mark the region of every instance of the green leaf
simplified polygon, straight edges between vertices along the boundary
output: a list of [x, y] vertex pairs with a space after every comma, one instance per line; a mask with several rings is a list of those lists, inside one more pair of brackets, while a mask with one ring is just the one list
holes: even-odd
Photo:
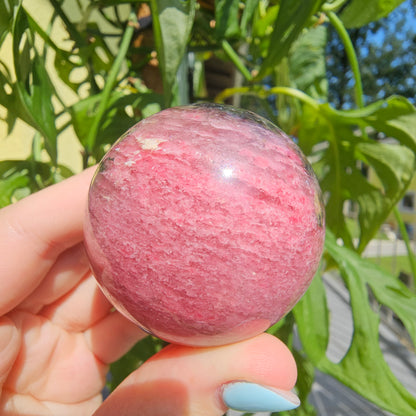
[[196, 0], [151, 0], [151, 5], [153, 20], [153, 28], [160, 67], [162, 75], [165, 99], [167, 107], [171, 103], [173, 86], [174, 86], [178, 69], [184, 56], [191, 31], [194, 17]]
[[267, 55], [270, 43], [270, 40], [278, 13], [279, 9], [279, 5], [270, 5], [266, 8], [262, 7], [262, 3], [260, 2], [254, 13], [250, 34], [252, 38], [251, 46], [249, 52], [252, 57], [253, 62], [263, 61]]
[[305, 92], [309, 95], [317, 99], [325, 99], [327, 96], [327, 88], [328, 88], [326, 76], [325, 50], [327, 42], [327, 29], [323, 26], [317, 26], [304, 31], [293, 44], [290, 50], [289, 57], [290, 78], [295, 87]]
[[379, 344], [379, 315], [374, 312], [369, 302], [369, 288], [379, 302], [392, 310], [403, 322], [414, 342], [416, 341], [416, 297], [397, 279], [369, 261], [362, 258], [350, 249], [338, 245], [333, 234], [327, 230], [325, 247], [328, 253], [338, 265], [342, 276], [349, 291], [354, 328], [351, 344], [339, 363], [331, 362], [326, 354], [328, 346], [329, 317], [324, 286], [319, 276], [315, 277], [309, 289], [294, 309], [294, 313], [303, 347], [307, 355], [318, 369], [334, 377], [380, 407], [400, 416], [415, 415], [416, 399], [405, 389], [392, 372], [385, 360]]
[[[130, 127], [141, 119], [159, 111], [162, 106], [162, 97], [154, 93], [145, 93], [127, 94], [123, 91], [116, 90], [112, 92], [109, 100], [108, 107], [103, 118], [105, 120], [100, 125], [98, 135], [99, 139], [96, 143], [96, 147], [92, 150], [95, 156], [97, 156], [98, 148], [104, 144], [112, 144]], [[101, 94], [97, 94], [86, 98], [75, 103], [70, 109], [73, 127], [81, 143], [85, 146], [91, 126], [101, 98]], [[126, 107], [131, 107], [135, 114], [132, 116], [126, 113]]]
[[215, 31], [216, 37], [219, 39], [236, 37], [240, 34], [239, 19], [239, 0], [215, 0], [215, 22], [216, 20]]
[[[157, 112], [161, 110], [163, 102], [163, 97], [154, 93], [142, 93], [138, 94], [134, 94], [124, 95], [111, 103], [107, 111], [105, 119], [101, 127], [99, 145], [106, 144], [106, 143], [113, 144], [115, 140], [119, 138], [126, 130], [141, 119]], [[125, 109], [129, 106], [136, 114], [132, 117], [127, 114]]]
[[268, 38], [273, 31], [274, 25], [278, 15], [279, 11], [279, 5], [270, 5], [267, 9], [263, 10], [262, 8], [258, 7], [255, 13], [255, 17], [253, 20], [252, 36], [256, 38], [257, 42], [261, 42]]
[[[87, 46], [80, 49], [80, 55], [84, 63], [88, 62], [88, 59], [90, 59], [92, 63], [95, 72], [105, 74], [109, 71], [114, 61], [114, 57], [110, 49], [105, 41], [103, 37], [97, 36], [90, 41]], [[86, 26], [87, 33], [100, 33], [100, 29], [96, 22], [91, 22]]]
[[[290, 132], [297, 128], [300, 113], [302, 109], [301, 103], [294, 97], [283, 94], [278, 94], [276, 97], [275, 103], [277, 111], [277, 123], [285, 132]], [[294, 79], [295, 77], [290, 67], [290, 63], [288, 58], [283, 58], [281, 62], [276, 66], [273, 73], [274, 77], [274, 85], [289, 87], [293, 85], [297, 85]]]
[[77, 92], [80, 85], [86, 81], [89, 75], [85, 73], [85, 77], [74, 82], [71, 78], [72, 71], [77, 68], [82, 68], [82, 65], [73, 63], [72, 60], [73, 55], [60, 49], [55, 52], [54, 65], [58, 75], [61, 80], [69, 87], [74, 91]]
[[415, 326], [416, 318], [416, 296], [401, 282], [372, 263], [347, 248], [338, 245], [334, 235], [328, 231], [325, 246], [328, 253], [336, 262], [350, 294], [350, 300], [354, 329], [351, 343], [345, 355], [338, 364], [331, 362], [326, 355], [326, 337], [322, 340], [322, 333], [327, 331], [325, 320], [327, 313], [322, 314], [324, 297], [315, 298], [316, 290], [307, 291], [303, 299], [299, 302], [294, 311], [304, 349], [318, 369], [334, 377], [377, 405], [399, 416], [415, 415], [416, 400], [397, 379], [386, 362], [379, 344], [379, 315], [374, 312], [369, 302], [369, 287], [380, 303], [390, 308], [401, 319], [413, 341], [416, 340]]
[[16, 192], [21, 189], [27, 188], [29, 184], [29, 180], [27, 176], [24, 171], [16, 171], [4, 178], [0, 178], [0, 208], [7, 206], [13, 202], [13, 198]]
[[366, 1], [358, 0], [350, 0], [339, 16], [347, 28], [356, 28], [364, 26], [371, 22], [387, 16], [392, 11], [401, 4], [405, 0], [370, 0]]
[[381, 101], [379, 106], [373, 113], [366, 116], [364, 121], [377, 130], [382, 132], [388, 137], [392, 137], [398, 140], [404, 145], [410, 148], [416, 153], [416, 108], [405, 97], [399, 96], [392, 96], [385, 100]]
[[[415, 170], [415, 154], [408, 148], [391, 144], [366, 142], [357, 144], [355, 149], [357, 159], [362, 161], [373, 168], [377, 178], [372, 178], [375, 184], [377, 180], [382, 184], [382, 188], [373, 187], [366, 192], [360, 193], [357, 197], [360, 206], [359, 221], [361, 228], [361, 237], [358, 249], [360, 253], [378, 230], [380, 225], [394, 206], [396, 205], [403, 196], [413, 177]], [[354, 178], [350, 182], [355, 183]]]
[[8, 128], [7, 130], [8, 134], [12, 131], [16, 120], [21, 111], [21, 108], [19, 103], [19, 99], [15, 90], [11, 75], [7, 67], [0, 60], [0, 103], [6, 110], [6, 120]]
[[[296, 385], [296, 392], [302, 405], [301, 406], [287, 414], [294, 416], [317, 416], [316, 409], [309, 403], [308, 398], [309, 397], [314, 383], [315, 369], [312, 363], [308, 357], [296, 350], [292, 350], [296, 362], [298, 373], [298, 377]], [[272, 413], [271, 416], [278, 416], [283, 414], [280, 412], [278, 413]]]
[[0, 0], [0, 46], [1, 46], [8, 32], [10, 32], [12, 28], [12, 24], [14, 15], [14, 10], [20, 2], [19, 0]]
[[258, 5], [260, 0], [246, 0], [244, 3], [244, 8], [241, 19], [240, 23], [240, 27], [241, 35], [246, 37], [249, 24], [251, 21]]
[[290, 47], [305, 27], [313, 15], [318, 11], [325, 0], [305, 0], [301, 2], [297, 2], [290, 0], [282, 0], [280, 4], [279, 12], [277, 17], [266, 57], [261, 67], [258, 77], [260, 79], [271, 73], [274, 67], [288, 54]]
[[141, 0], [95, 0], [95, 3], [97, 3], [97, 6], [101, 8], [101, 7], [105, 7], [116, 6], [123, 4], [140, 3], [143, 1]]
[[[75, 91], [76, 91], [84, 80], [81, 80], [75, 83], [71, 81], [70, 76], [72, 72], [75, 68], [82, 68], [85, 61], [89, 59], [89, 55], [87, 57], [84, 50], [89, 49], [90, 55], [94, 53], [97, 46], [97, 39], [90, 48], [83, 47], [78, 50], [79, 55], [78, 56], [72, 51], [67, 51], [60, 48], [56, 45], [53, 39], [49, 36], [29, 13], [25, 9], [25, 13], [27, 17], [28, 23], [33, 32], [40, 36], [47, 46], [52, 49], [55, 55], [54, 63], [56, 71], [63, 82]], [[102, 43], [106, 47], [101, 37], [98, 41], [98, 47], [102, 47]], [[108, 47], [106, 51], [108, 58]], [[78, 61], [77, 65], [73, 61]], [[99, 72], [98, 68], [95, 72]], [[84, 78], [87, 78], [87, 73]], [[84, 54], [83, 56], [81, 50]]]
[[[101, 93], [96, 95], [92, 95], [75, 103], [70, 109], [73, 127], [78, 138], [83, 146], [85, 147], [87, 143], [87, 139], [99, 104], [101, 100]], [[119, 91], [113, 91], [109, 100], [109, 106], [111, 106], [123, 97], [123, 93]], [[106, 113], [104, 117], [106, 119], [106, 123], [114, 122], [114, 119], [109, 118]], [[100, 128], [98, 136], [102, 138], [102, 124], [100, 124]], [[117, 136], [112, 138], [114, 141], [119, 137]], [[126, 127], [121, 123], [121, 129]]]
[[[366, 189], [366, 178], [358, 172], [354, 158], [354, 138], [351, 127], [327, 119], [323, 111], [324, 107], [320, 106], [316, 109], [310, 108], [302, 113], [299, 134], [299, 144], [305, 154], [311, 157], [314, 161], [313, 166], [318, 176], [322, 190], [326, 198], [326, 225], [349, 246], [353, 247], [353, 241], [345, 221], [344, 210], [345, 201], [350, 200], [358, 190]], [[352, 195], [349, 188], [355, 186]], [[352, 175], [356, 177], [352, 186]]]
[[332, 119], [352, 125], [369, 126], [382, 133], [387, 137], [396, 139], [402, 144], [410, 148], [416, 153], [416, 108], [409, 100], [402, 96], [392, 96], [384, 100], [380, 100], [360, 109], [348, 110], [341, 111], [332, 109], [326, 104], [322, 109], [328, 119]]
[[[394, 97], [358, 110], [348, 111], [335, 111], [325, 104], [312, 108], [304, 107], [299, 134], [299, 144], [305, 153], [313, 157], [315, 169], [320, 179], [321, 186], [326, 198], [327, 226], [350, 248], [354, 247], [353, 237], [359, 237], [360, 241], [357, 250], [361, 253], [367, 244], [374, 236], [378, 229], [405, 192], [415, 172], [415, 154], [416, 132], [412, 130], [412, 126], [416, 126], [416, 113], [414, 107], [406, 100], [400, 97]], [[360, 227], [360, 236], [352, 236], [345, 219], [344, 210], [346, 203], [358, 207], [358, 219]], [[382, 142], [370, 139], [360, 131], [370, 127], [398, 141]], [[362, 165], [369, 168], [368, 176], [362, 172]]]
[[57, 164], [57, 132], [55, 124], [55, 114], [51, 99], [55, 95], [55, 91], [45, 67], [45, 59], [39, 55], [34, 45], [34, 35], [29, 26], [28, 20], [23, 7], [19, 6], [17, 10], [15, 20], [13, 26], [13, 54], [14, 66], [16, 74], [16, 83], [12, 86], [15, 90], [13, 98], [15, 106], [19, 106], [19, 116], [25, 121], [41, 133], [45, 140], [45, 147], [54, 164]]
[[303, 340], [311, 339], [307, 346], [303, 346], [310, 360], [319, 368], [322, 361], [326, 362], [325, 353], [327, 349], [329, 341], [329, 312], [327, 304], [325, 288], [322, 279], [321, 275], [317, 273], [307, 291], [295, 307], [293, 311], [302, 341]]
[[327, 243], [327, 250], [340, 266], [341, 271], [345, 274], [354, 274], [365, 284], [366, 284], [379, 303], [390, 309], [401, 321], [407, 330], [412, 342], [416, 347], [416, 294], [412, 293], [408, 287], [399, 279], [386, 271], [367, 259], [361, 257], [347, 248], [337, 245], [334, 239], [333, 235], [328, 234]]
[[0, 161], [0, 208], [5, 206], [33, 192], [38, 190], [51, 179], [51, 167], [49, 164], [35, 161], [31, 159], [25, 160], [6, 160]]

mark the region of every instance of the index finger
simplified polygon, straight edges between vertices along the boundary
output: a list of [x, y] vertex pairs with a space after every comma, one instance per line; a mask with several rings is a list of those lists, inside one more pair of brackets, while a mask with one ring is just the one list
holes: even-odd
[[2, 295], [0, 299], [0, 315], [5, 314], [16, 306], [37, 287], [60, 253], [83, 240], [83, 220], [85, 212], [89, 185], [95, 169], [90, 168], [79, 174], [27, 197], [15, 204], [4, 208], [0, 212], [0, 285], [2, 289]]

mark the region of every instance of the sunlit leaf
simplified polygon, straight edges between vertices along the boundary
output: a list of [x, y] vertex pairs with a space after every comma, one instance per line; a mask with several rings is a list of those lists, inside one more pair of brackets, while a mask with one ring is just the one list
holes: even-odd
[[[356, 285], [360, 280], [360, 284], [367, 285], [379, 303], [387, 307], [396, 314], [406, 328], [411, 339], [416, 347], [416, 294], [411, 292], [409, 288], [395, 276], [387, 272], [371, 261], [362, 257], [350, 250], [337, 244], [333, 235], [328, 231], [326, 239], [326, 247], [329, 253], [339, 265], [342, 272], [349, 279], [357, 279]], [[357, 315], [358, 317], [359, 307], [357, 303]], [[350, 294], [354, 297], [354, 291]]]
[[95, 0], [98, 6], [103, 7], [117, 6], [123, 4], [139, 3], [143, 1], [141, 0]]
[[27, 188], [29, 184], [29, 180], [27, 176], [24, 171], [17, 171], [4, 178], [0, 178], [0, 208], [4, 207], [8, 205], [13, 202], [13, 197], [19, 189]]
[[[416, 143], [415, 134], [411, 127], [416, 121], [416, 113], [413, 106], [409, 106], [407, 101], [391, 99], [360, 110], [334, 112], [325, 104], [314, 109], [306, 108], [303, 114], [299, 134], [299, 144], [306, 153], [312, 156], [326, 200], [327, 221], [328, 227], [350, 247], [354, 247], [353, 238], [360, 237], [357, 251], [362, 252], [367, 244], [374, 236], [393, 208], [403, 196], [415, 172], [415, 153], [412, 147]], [[351, 210], [356, 205], [360, 227], [360, 236], [351, 236], [344, 213], [346, 203]], [[382, 142], [369, 138], [360, 131], [368, 127], [378, 128], [377, 132], [387, 134], [392, 133], [397, 142]]]
[[[99, 140], [97, 142], [97, 146], [114, 143], [125, 131], [142, 118], [161, 110], [163, 98], [159, 95], [154, 93], [142, 93], [126, 94], [125, 92], [115, 90], [111, 95], [103, 122], [98, 133]], [[101, 99], [101, 94], [97, 94], [79, 101], [72, 106], [70, 110], [72, 117], [72, 125], [81, 143], [85, 145], [98, 105]], [[130, 107], [134, 115], [129, 115], [126, 111], [126, 107]]]
[[350, 0], [341, 12], [340, 16], [345, 26], [349, 28], [356, 28], [367, 25], [369, 23], [377, 20], [386, 16], [405, 0], [373, 0], [369, 1], [355, 0]]
[[[80, 84], [86, 79], [77, 82], [73, 82], [70, 77], [72, 71], [76, 68], [83, 68], [83, 59], [88, 60], [89, 56], [83, 56], [77, 55], [72, 51], [65, 50], [57, 46], [53, 38], [46, 32], [43, 29], [31, 15], [25, 10], [25, 12], [29, 26], [36, 35], [38, 35], [55, 54], [54, 62], [57, 73], [64, 83], [75, 91], [79, 88]], [[84, 67], [85, 78], [86, 78], [88, 74]], [[79, 62], [76, 65], [74, 60]], [[103, 42], [101, 38], [99, 43]], [[94, 48], [91, 48], [94, 53]], [[83, 51], [85, 51], [84, 47]]]
[[215, 23], [216, 21], [215, 30], [216, 35], [218, 39], [227, 38], [238, 36], [240, 32], [239, 21], [239, 0], [216, 0], [215, 5]]
[[[368, 286], [379, 302], [392, 309], [403, 321], [413, 340], [415, 340], [416, 298], [404, 284], [375, 265], [347, 248], [337, 245], [333, 234], [327, 231], [326, 250], [337, 263], [350, 295], [354, 329], [351, 344], [346, 353], [339, 363], [331, 362], [326, 354], [328, 346], [328, 336], [325, 331], [328, 326], [329, 313], [326, 304], [324, 287], [320, 277], [316, 276], [312, 285], [305, 295], [294, 309], [303, 348], [317, 368], [334, 377], [377, 405], [398, 415], [406, 416], [414, 413], [416, 398], [411, 395], [396, 378], [385, 360], [378, 341], [379, 315], [373, 311], [368, 301]], [[401, 305], [399, 299], [404, 300]]]
[[272, 5], [263, 11], [263, 8], [259, 7], [255, 10], [252, 21], [251, 34], [253, 41], [251, 46], [250, 53], [253, 57], [255, 63], [258, 60], [263, 61], [267, 55], [270, 43], [270, 40], [278, 13], [279, 9], [279, 5]]
[[416, 406], [416, 398], [411, 395], [396, 378], [385, 360], [378, 341], [380, 315], [373, 311], [368, 301], [368, 286], [379, 302], [390, 308], [402, 321], [415, 342], [416, 298], [404, 284], [372, 263], [347, 248], [338, 245], [333, 234], [327, 231], [325, 247], [329, 254], [336, 262], [350, 294], [354, 329], [351, 344], [346, 353], [339, 363], [331, 362], [326, 355], [328, 338], [321, 333], [327, 327], [325, 322], [328, 318], [328, 310], [320, 304], [325, 301], [322, 284], [318, 275], [304, 297], [295, 308], [295, 314], [303, 347], [317, 368], [333, 376], [377, 405], [398, 415], [406, 416], [414, 413]]
[[21, 1], [17, 0], [0, 0], [0, 46], [1, 46], [7, 34], [11, 31], [15, 10]]
[[379, 102], [382, 104], [371, 114], [369, 114], [364, 117], [366, 123], [377, 130], [382, 132], [388, 137], [392, 137], [398, 140], [404, 145], [410, 148], [416, 153], [416, 109], [406, 97], [397, 96], [393, 96]]
[[162, 74], [166, 104], [169, 105], [172, 98], [172, 89], [175, 82], [178, 69], [185, 53], [193, 22], [195, 11], [196, 0], [151, 0], [151, 4], [153, 21], [153, 28], [157, 50], [159, 63]]
[[246, 36], [248, 27], [251, 21], [257, 7], [260, 0], [246, 0], [244, 4], [244, 7], [243, 12], [241, 17], [240, 28], [242, 36]]
[[45, 67], [45, 59], [38, 54], [34, 44], [33, 34], [30, 29], [24, 9], [20, 6], [17, 11], [16, 17], [13, 26], [13, 52], [14, 66], [17, 79], [14, 85], [15, 91], [14, 99], [16, 104], [21, 106], [19, 111], [25, 121], [41, 133], [45, 140], [45, 147], [54, 163], [57, 163], [57, 132], [55, 124], [55, 112], [52, 103], [52, 97], [55, 91]]
[[[415, 170], [415, 155], [412, 150], [403, 146], [398, 146], [393, 144], [383, 143], [362, 142], [355, 147], [357, 160], [362, 160], [366, 165], [371, 166], [374, 171], [375, 175], [372, 179], [374, 183], [378, 182], [382, 184], [382, 188], [373, 187], [365, 192], [357, 195], [357, 200], [360, 206], [359, 219], [361, 230], [361, 235], [360, 244], [357, 250], [362, 251], [372, 237], [378, 230], [380, 225], [385, 219], [388, 213], [398, 202], [403, 196], [413, 177]], [[351, 177], [351, 181], [355, 186], [355, 181]]]
[[2, 104], [6, 110], [6, 115], [5, 120], [7, 124], [8, 128], [8, 134], [12, 131], [14, 126], [17, 119], [18, 118], [24, 119], [27, 113], [23, 113], [22, 109], [20, 105], [20, 100], [10, 73], [7, 67], [0, 61], [0, 104]]
[[[296, 416], [318, 416], [315, 408], [308, 400], [311, 396], [311, 392], [314, 385], [316, 371], [314, 365], [308, 357], [296, 350], [292, 350], [297, 366], [298, 376], [296, 386], [296, 392], [302, 404], [303, 405], [291, 412], [291, 415]], [[278, 416], [282, 414], [280, 413], [272, 413], [271, 416]]]
[[311, 96], [318, 99], [325, 99], [327, 96], [327, 88], [328, 88], [326, 76], [325, 50], [327, 42], [327, 32], [325, 27], [321, 25], [305, 31], [293, 44], [290, 50], [289, 57], [290, 79], [297, 88], [307, 93]]
[[327, 359], [325, 354], [329, 343], [329, 310], [327, 304], [325, 288], [321, 277], [318, 272], [315, 276], [310, 286], [305, 294], [293, 310], [302, 340], [311, 339], [310, 345], [304, 345], [303, 347], [306, 351], [309, 358], [318, 368], [325, 364]]
[[283, 57], [287, 56], [289, 49], [293, 43], [307, 24], [311, 17], [318, 11], [325, 0], [306, 0], [299, 2], [288, 0], [281, 0], [280, 6], [273, 33], [272, 33], [267, 55], [261, 67], [258, 78], [262, 78], [267, 75], [272, 71], [274, 66], [278, 64]]
[[[201, 1], [195, 21], [196, 0], [150, 0], [153, 25], [145, 30], [154, 36], [145, 46], [142, 42], [143, 62], [132, 66], [131, 55], [121, 55], [126, 73], [119, 73], [104, 101], [102, 88], [108, 81], [126, 21], [124, 11], [139, 11], [142, 0], [113, 0], [75, 1], [73, 10], [62, 0], [44, 0], [52, 6], [51, 20], [46, 22], [37, 16], [31, 16], [18, 0], [0, 0], [0, 45], [10, 31], [14, 56], [12, 62], [0, 62], [0, 104], [10, 132], [16, 120], [21, 120], [36, 130], [39, 140], [33, 142], [31, 157], [26, 160], [0, 161], [0, 207], [44, 187], [72, 175], [71, 170], [57, 164], [57, 137], [67, 125], [74, 131], [89, 158], [84, 164], [100, 159], [106, 149], [134, 123], [174, 103], [181, 78], [186, 83], [189, 74], [185, 62], [188, 47], [196, 56], [197, 65], [192, 68], [192, 58], [186, 61], [195, 74], [198, 65], [202, 85], [204, 61], [215, 55], [223, 58], [221, 46], [228, 38], [251, 75], [261, 66], [259, 77], [234, 90], [249, 89], [251, 102], [245, 96], [241, 103], [251, 105], [256, 111], [281, 122], [287, 114], [287, 126], [311, 161], [320, 181], [326, 203], [328, 231], [323, 266], [334, 266], [350, 297], [354, 329], [353, 339], [340, 363], [333, 363], [327, 356], [328, 344], [332, 335], [324, 281], [319, 271], [306, 294], [292, 312], [268, 331], [290, 345], [294, 344], [293, 326], [297, 326], [302, 343], [301, 349], [293, 352], [298, 363], [299, 380], [296, 389], [304, 404], [293, 414], [304, 416], [314, 414], [314, 410], [305, 403], [313, 385], [314, 367], [331, 375], [378, 405], [398, 415], [414, 415], [415, 399], [399, 383], [384, 360], [379, 344], [379, 312], [374, 307], [389, 308], [403, 324], [412, 340], [416, 341], [416, 297], [400, 281], [359, 256], [406, 190], [415, 171], [416, 139], [416, 108], [404, 97], [391, 97], [356, 110], [338, 111], [325, 104], [327, 92], [325, 67], [327, 40], [324, 19], [316, 20], [324, 0], [292, 1], [229, 0]], [[111, 367], [109, 386], [112, 390], [130, 373], [160, 349], [163, 343], [148, 336]], [[352, 27], [386, 16], [401, 0], [345, 1], [340, 17]], [[165, 97], [148, 90], [140, 71], [152, 49], [155, 41]], [[54, 85], [61, 87], [62, 83], [71, 88], [71, 105], [58, 103], [62, 116], [57, 117], [51, 101], [58, 96], [51, 81], [52, 72]], [[299, 94], [273, 94], [275, 86], [297, 88]], [[347, 207], [355, 214], [354, 233], [345, 212]], [[133, 24], [127, 27], [139, 39], [144, 33]], [[106, 103], [98, 114], [101, 118], [92, 128], [100, 102]], [[42, 163], [45, 147], [53, 162]], [[204, 88], [195, 88], [193, 92], [204, 98]], [[92, 130], [94, 139], [89, 148], [86, 142]], [[59, 26], [59, 38], [52, 37]], [[238, 46], [249, 44], [247, 52]], [[327, 5], [341, 3], [327, 0]], [[342, 238], [343, 247], [335, 242]]]
[[[351, 127], [329, 121], [325, 116], [321, 106], [318, 110], [307, 109], [302, 115], [299, 133], [299, 144], [303, 151], [312, 158], [314, 168], [320, 181], [326, 203], [326, 224], [336, 235], [344, 240], [349, 246], [353, 246], [353, 238], [349, 232], [344, 214], [344, 203], [354, 196], [359, 189], [365, 187], [367, 183], [366, 178], [358, 172], [353, 155], [353, 143], [347, 139], [354, 139]], [[353, 185], [356, 189], [351, 196], [348, 188]], [[357, 177], [352, 183], [352, 174]]]
[[39, 190], [39, 187], [42, 183], [47, 182], [51, 175], [50, 165], [46, 163], [33, 161], [34, 160], [6, 160], [0, 161], [0, 208], [10, 204], [15, 201], [35, 191]]

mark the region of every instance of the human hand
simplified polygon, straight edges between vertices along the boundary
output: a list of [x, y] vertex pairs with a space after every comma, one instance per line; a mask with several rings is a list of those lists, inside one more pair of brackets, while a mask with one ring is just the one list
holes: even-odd
[[243, 342], [215, 348], [195, 348], [172, 345], [168, 346], [135, 371], [101, 404], [101, 394], [109, 364], [119, 358], [146, 334], [114, 310], [98, 288], [90, 272], [83, 246], [83, 220], [88, 188], [93, 172], [89, 169], [83, 173], [44, 190], [0, 211], [0, 283], [2, 290], [0, 301], [0, 415], [97, 415], [128, 415], [213, 416], [222, 415], [228, 406], [247, 411], [277, 411], [296, 406], [297, 399], [289, 392], [296, 380], [296, 365], [288, 349], [274, 337], [264, 334]]

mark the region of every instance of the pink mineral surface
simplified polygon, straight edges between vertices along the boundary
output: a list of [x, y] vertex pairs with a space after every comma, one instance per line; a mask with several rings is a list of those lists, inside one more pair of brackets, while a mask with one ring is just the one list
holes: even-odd
[[268, 121], [252, 113], [226, 106], [200, 104], [167, 109], [138, 123], [119, 139], [102, 160], [91, 185], [85, 227], [85, 244], [94, 274], [104, 293], [120, 311], [145, 330], [169, 342], [197, 346], [219, 345], [238, 341], [259, 334], [284, 316], [305, 292], [318, 267], [324, 243], [324, 212], [318, 182], [308, 162], [294, 142]]

